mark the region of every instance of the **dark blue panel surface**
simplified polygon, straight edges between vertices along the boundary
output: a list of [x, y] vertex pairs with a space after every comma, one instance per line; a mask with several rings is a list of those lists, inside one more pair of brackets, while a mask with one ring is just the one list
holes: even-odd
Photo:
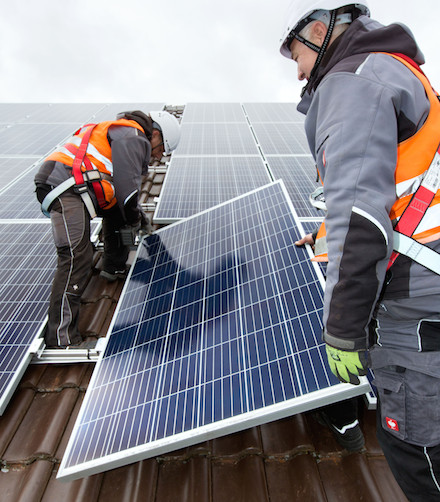
[[297, 220], [281, 183], [277, 182], [263, 188], [160, 230], [143, 241], [112, 327], [107, 346], [96, 368], [59, 472], [59, 477], [69, 479], [102, 470], [167, 451], [233, 430], [318, 406], [333, 386], [340, 399], [347, 397], [347, 386], [340, 384], [327, 368], [321, 338], [323, 279], [304, 248], [293, 245], [300, 236]]

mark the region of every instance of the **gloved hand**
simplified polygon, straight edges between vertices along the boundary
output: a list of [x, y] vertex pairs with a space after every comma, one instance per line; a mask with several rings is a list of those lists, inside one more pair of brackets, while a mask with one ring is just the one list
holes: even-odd
[[354, 385], [359, 385], [360, 382], [358, 377], [366, 375], [367, 371], [367, 361], [365, 351], [346, 351], [338, 349], [326, 344], [326, 350], [330, 369], [335, 376], [337, 376], [340, 381], [346, 383], [350, 383]]

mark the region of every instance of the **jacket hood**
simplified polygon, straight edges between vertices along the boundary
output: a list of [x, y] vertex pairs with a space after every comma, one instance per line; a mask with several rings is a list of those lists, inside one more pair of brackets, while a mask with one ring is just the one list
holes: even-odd
[[396, 23], [386, 26], [365, 16], [361, 16], [353, 21], [348, 29], [331, 44], [324, 57], [315, 74], [309, 83], [308, 92], [315, 89], [324, 76], [338, 63], [348, 57], [358, 54], [378, 52], [400, 53], [406, 55], [419, 65], [424, 64], [425, 60], [409, 28], [402, 24]]

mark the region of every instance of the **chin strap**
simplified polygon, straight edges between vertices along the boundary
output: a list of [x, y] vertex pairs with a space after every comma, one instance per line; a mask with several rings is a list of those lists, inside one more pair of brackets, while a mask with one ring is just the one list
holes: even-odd
[[313, 67], [310, 75], [309, 80], [302, 90], [301, 93], [301, 98], [308, 89], [309, 85], [312, 80], [312, 78], [316, 71], [324, 56], [331, 38], [336, 23], [337, 11], [333, 10], [331, 13], [328, 30], [323, 42], [322, 46], [319, 48], [315, 45], [309, 42], [305, 45], [319, 53]]

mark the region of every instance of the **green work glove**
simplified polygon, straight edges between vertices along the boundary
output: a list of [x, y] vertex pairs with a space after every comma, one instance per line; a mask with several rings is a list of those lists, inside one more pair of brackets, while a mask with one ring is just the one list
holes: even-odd
[[330, 369], [335, 376], [337, 376], [340, 381], [346, 383], [350, 383], [354, 385], [359, 385], [360, 382], [358, 377], [366, 375], [367, 371], [367, 363], [365, 351], [346, 351], [332, 347], [333, 346], [326, 345], [326, 350]]

